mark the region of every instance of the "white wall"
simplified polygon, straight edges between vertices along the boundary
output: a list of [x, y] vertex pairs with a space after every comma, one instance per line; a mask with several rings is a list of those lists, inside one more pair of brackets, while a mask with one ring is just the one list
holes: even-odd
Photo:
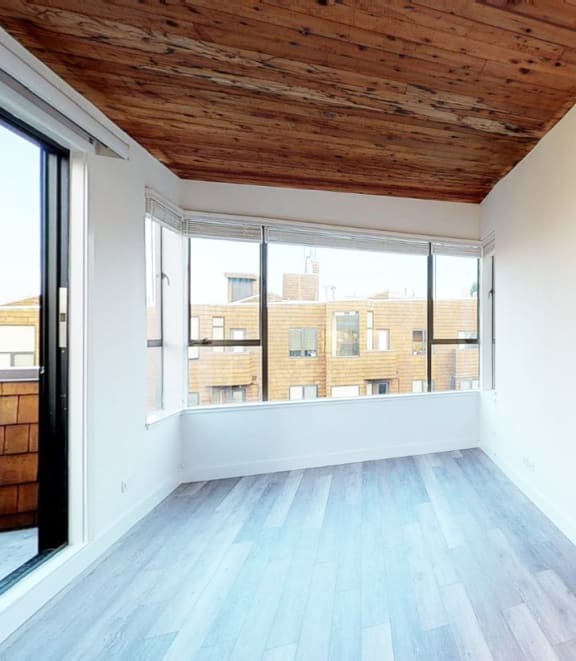
[[457, 392], [420, 395], [395, 395], [344, 400], [330, 400], [299, 403], [269, 403], [259, 407], [247, 405], [222, 410], [208, 409], [187, 412], [180, 417], [183, 446], [184, 478], [191, 481], [368, 460], [474, 447], [479, 441], [478, 392]]
[[[146, 349], [144, 228], [145, 186], [152, 187], [168, 199], [178, 202], [180, 181], [175, 176], [88, 103], [33, 58], [0, 29], [0, 56], [5, 45], [15, 57], [6, 60], [14, 77], [20, 77], [33, 87], [37, 69], [39, 90], [65, 113], [72, 106], [80, 122], [86, 113], [87, 123], [106, 135], [109, 130], [129, 152], [128, 160], [95, 155], [89, 144], [76, 139], [47, 116], [38, 116], [38, 126], [72, 149], [71, 210], [70, 352], [71, 356], [70, 435], [71, 544], [0, 597], [0, 641], [100, 555], [124, 532], [179, 483], [180, 442], [178, 418], [172, 417], [146, 427]], [[0, 105], [7, 101], [16, 114], [21, 107], [0, 84]], [[23, 119], [35, 125], [34, 108], [23, 103]], [[126, 480], [128, 487], [122, 494], [120, 486]]]
[[419, 234], [468, 239], [480, 239], [480, 205], [345, 193], [191, 181], [183, 181], [181, 189], [180, 205], [185, 209], [243, 215], [249, 215], [384, 230], [412, 234]]
[[[147, 381], [145, 359], [146, 335], [144, 233], [144, 188], [147, 184], [173, 200], [178, 193], [178, 179], [134, 143], [129, 160], [92, 156], [88, 163], [88, 225], [93, 264], [88, 292], [89, 314], [88, 471], [89, 535], [95, 537], [119, 520], [128, 510], [168, 483], [174, 485], [179, 449], [176, 423], [167, 420], [146, 428], [146, 393]], [[126, 481], [129, 489], [123, 494], [120, 489], [121, 481]]]
[[576, 465], [574, 404], [576, 399], [576, 354], [572, 341], [576, 325], [576, 186], [576, 109], [572, 109], [559, 123], [515, 169], [498, 184], [481, 206], [486, 234], [493, 227], [496, 234], [496, 393], [484, 393], [482, 405], [482, 444], [540, 506], [576, 541], [576, 490], [573, 485]]

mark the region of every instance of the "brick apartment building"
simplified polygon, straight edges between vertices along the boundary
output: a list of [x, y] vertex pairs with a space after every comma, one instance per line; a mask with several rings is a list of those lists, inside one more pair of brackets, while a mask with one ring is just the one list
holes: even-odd
[[[270, 292], [268, 311], [269, 399], [274, 401], [418, 392], [426, 391], [426, 299], [385, 291], [362, 299], [320, 300], [318, 262], [308, 262], [305, 273], [283, 274], [282, 296]], [[261, 382], [260, 347], [191, 347], [189, 354], [189, 403], [194, 406], [259, 400]], [[191, 338], [196, 339], [258, 339], [258, 283], [255, 275], [226, 273], [228, 302], [222, 305], [191, 305]], [[433, 386], [436, 391], [478, 388], [478, 348], [474, 345], [446, 345], [433, 349]], [[477, 322], [477, 300], [472, 293], [465, 299], [438, 301], [435, 305], [436, 338], [475, 338]]]

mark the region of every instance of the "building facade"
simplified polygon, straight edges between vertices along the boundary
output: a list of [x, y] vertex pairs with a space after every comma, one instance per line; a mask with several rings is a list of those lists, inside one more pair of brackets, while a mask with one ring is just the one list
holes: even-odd
[[[365, 298], [319, 301], [318, 264], [312, 263], [304, 274], [284, 274], [282, 295], [268, 294], [268, 353], [269, 375], [268, 399], [272, 401], [312, 399], [322, 397], [349, 397], [395, 393], [425, 392], [427, 388], [427, 301], [402, 293], [382, 292]], [[189, 354], [189, 404], [193, 406], [260, 401], [261, 395], [261, 347], [229, 347], [191, 347]], [[228, 302], [220, 305], [191, 305], [191, 339], [235, 340], [259, 339], [259, 305], [256, 276], [241, 274], [244, 282], [252, 282], [251, 295], [236, 300], [231, 293], [237, 289], [232, 283], [228, 285]], [[473, 389], [479, 386], [478, 345], [459, 345], [434, 346], [432, 365], [433, 391]], [[442, 300], [435, 302], [435, 336], [441, 338], [476, 338], [478, 312], [475, 292], [471, 292], [469, 298]], [[238, 274], [225, 274], [228, 280], [239, 279]], [[244, 283], [244, 294], [250, 292]]]

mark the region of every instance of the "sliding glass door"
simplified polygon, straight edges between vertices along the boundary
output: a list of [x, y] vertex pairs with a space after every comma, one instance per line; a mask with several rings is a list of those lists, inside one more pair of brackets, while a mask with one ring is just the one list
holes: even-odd
[[68, 241], [67, 237], [68, 197], [68, 153], [32, 129], [0, 112], [0, 301], [0, 590], [4, 589], [57, 549], [66, 544], [68, 533], [67, 429], [67, 331]]

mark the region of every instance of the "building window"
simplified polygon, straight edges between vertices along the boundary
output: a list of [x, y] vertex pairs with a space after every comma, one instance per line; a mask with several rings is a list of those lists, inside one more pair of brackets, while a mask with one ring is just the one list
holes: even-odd
[[318, 350], [318, 334], [316, 328], [291, 328], [289, 331], [289, 357], [316, 357]]
[[335, 312], [333, 318], [333, 355], [337, 357], [350, 357], [359, 355], [359, 312]]
[[413, 380], [412, 383], [412, 392], [415, 393], [422, 393], [427, 391], [427, 381], [425, 380]]
[[331, 396], [334, 398], [341, 398], [356, 397], [360, 395], [360, 387], [357, 385], [346, 385], [342, 386], [333, 386], [331, 390]]
[[228, 404], [241, 403], [246, 401], [246, 386], [225, 386], [223, 387], [212, 387], [212, 404]]
[[147, 401], [147, 412], [163, 409], [163, 391], [164, 387], [163, 378], [164, 361], [163, 340], [163, 289], [162, 266], [162, 236], [163, 230], [160, 224], [147, 217], [145, 223], [146, 284], [147, 322], [147, 382], [148, 386]]
[[[35, 366], [36, 328], [32, 325], [0, 325], [0, 369], [14, 367], [31, 367]], [[10, 313], [10, 309], [8, 306], [6, 309], [8, 316]], [[0, 312], [0, 324], [3, 317]], [[15, 307], [16, 312], [13, 311], [12, 314], [18, 314]]]
[[317, 385], [297, 385], [295, 386], [290, 386], [289, 391], [289, 399], [293, 401], [315, 399], [318, 397], [318, 389]]
[[390, 351], [390, 333], [389, 329], [382, 329], [378, 331], [378, 351]]
[[413, 355], [426, 355], [426, 330], [421, 329], [417, 329], [412, 331], [412, 349]]
[[373, 351], [374, 347], [374, 315], [373, 311], [367, 311], [367, 330], [366, 341], [367, 351]]
[[[240, 342], [246, 339], [246, 328], [231, 328], [230, 331], [230, 340]], [[246, 347], [239, 345], [229, 347], [229, 350], [235, 353], [243, 353], [246, 351]]]
[[475, 390], [479, 389], [479, 379], [460, 379], [459, 384], [459, 390]]
[[[218, 341], [224, 340], [225, 326], [225, 322], [224, 317], [212, 317], [212, 339]], [[213, 349], [214, 352], [223, 352], [225, 347], [221, 346], [214, 346]]]
[[230, 302], [234, 302], [246, 299], [252, 297], [255, 293], [255, 287], [257, 283], [256, 277], [253, 275], [236, 275], [227, 273], [226, 276], [228, 280], [228, 289], [229, 287], [228, 299]]
[[366, 394], [369, 395], [383, 395], [388, 394], [390, 386], [389, 380], [374, 380], [367, 383]]

